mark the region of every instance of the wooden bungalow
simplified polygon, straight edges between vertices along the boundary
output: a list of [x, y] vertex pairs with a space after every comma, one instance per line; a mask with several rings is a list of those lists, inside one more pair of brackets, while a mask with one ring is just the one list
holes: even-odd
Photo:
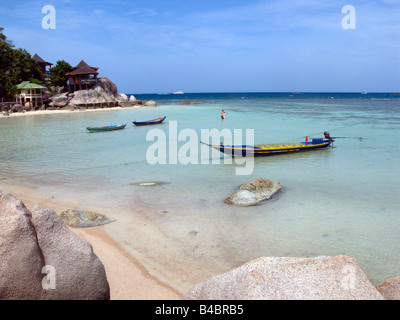
[[35, 84], [28, 81], [25, 81], [20, 84], [16, 86], [19, 91], [18, 95], [16, 97], [18, 105], [19, 104], [23, 105], [28, 102], [28, 104], [29, 102], [31, 107], [38, 107], [43, 105], [43, 97], [44, 93], [47, 88], [41, 85]]
[[97, 77], [99, 73], [96, 71], [100, 68], [90, 67], [86, 62], [82, 60], [72, 71], [66, 74], [68, 78], [69, 90], [71, 92], [82, 90], [87, 90], [93, 87], [98, 81]]
[[40, 67], [44, 76], [44, 81], [47, 83], [51, 82], [50, 81], [50, 71], [46, 69], [48, 67], [52, 68], [51, 67], [53, 64], [49, 62], [44, 61], [41, 57], [36, 54], [35, 54], [33, 58]]

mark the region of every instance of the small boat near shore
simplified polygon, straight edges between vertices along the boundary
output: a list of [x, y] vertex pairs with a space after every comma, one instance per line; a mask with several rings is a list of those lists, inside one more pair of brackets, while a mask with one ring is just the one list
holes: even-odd
[[137, 126], [143, 126], [150, 125], [154, 125], [163, 123], [163, 122], [166, 118], [166, 116], [155, 119], [146, 121], [139, 122], [135, 121], [132, 123]]
[[240, 145], [236, 146], [224, 145], [210, 145], [206, 143], [202, 142], [201, 143], [219, 151], [223, 153], [233, 157], [238, 156], [265, 156], [298, 152], [305, 151], [315, 150], [325, 148], [331, 145], [335, 141], [328, 135], [330, 134], [326, 133], [324, 138], [315, 138], [310, 140], [309, 142], [307, 137], [305, 142], [287, 143], [264, 144], [254, 145]]
[[86, 128], [89, 133], [95, 132], [99, 132], [112, 131], [125, 129], [125, 128], [127, 124], [123, 124], [119, 125], [113, 125], [101, 127], [88, 127]]

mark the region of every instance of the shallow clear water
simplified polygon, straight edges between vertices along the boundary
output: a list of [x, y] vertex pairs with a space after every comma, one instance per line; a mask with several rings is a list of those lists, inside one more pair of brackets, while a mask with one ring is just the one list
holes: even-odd
[[[400, 203], [398, 190], [400, 147], [398, 142], [400, 119], [400, 98], [378, 96], [373, 99], [342, 96], [331, 100], [330, 95], [310, 97], [262, 96], [248, 94], [224, 95], [203, 95], [189, 97], [204, 103], [193, 105], [177, 105], [176, 100], [154, 96], [160, 106], [154, 109], [147, 109], [44, 115], [29, 117], [5, 117], [0, 119], [0, 178], [20, 184], [39, 186], [55, 194], [82, 193], [99, 207], [125, 206], [134, 209], [151, 207], [154, 214], [151, 218], [165, 234], [184, 243], [188, 232], [195, 231], [202, 241], [201, 254], [193, 250], [191, 254], [219, 261], [226, 265], [236, 265], [260, 256], [287, 256], [348, 255], [355, 258], [370, 279], [375, 284], [400, 274]], [[302, 142], [305, 136], [321, 137], [324, 131], [329, 130], [332, 136], [351, 137], [364, 137], [362, 141], [355, 139], [337, 139], [333, 148], [304, 153], [258, 158], [254, 159], [254, 172], [248, 176], [235, 174], [236, 164], [225, 164], [222, 155], [198, 144], [199, 159], [220, 159], [221, 164], [167, 164], [150, 165], [146, 159], [146, 151], [154, 142], [145, 140], [149, 130], [162, 129], [168, 137], [170, 124], [177, 121], [178, 131], [189, 128], [194, 130], [200, 138], [201, 129], [254, 129], [255, 143]], [[257, 177], [278, 181], [284, 186], [284, 191], [277, 200], [254, 207], [242, 208], [227, 206], [224, 201], [239, 185]], [[126, 130], [90, 134], [85, 131], [86, 126], [99, 126], [128, 123]], [[166, 115], [167, 119], [164, 124], [154, 127], [134, 127], [132, 121], [148, 120]], [[143, 188], [136, 185], [143, 182], [160, 182], [160, 186]], [[221, 122], [220, 109], [226, 110], [227, 121]], [[178, 149], [186, 143], [178, 142]]]

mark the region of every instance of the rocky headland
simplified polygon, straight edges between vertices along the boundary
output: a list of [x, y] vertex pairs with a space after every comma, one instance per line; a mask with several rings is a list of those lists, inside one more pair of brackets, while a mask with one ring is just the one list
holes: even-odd
[[32, 104], [28, 102], [23, 105], [15, 104], [10, 107], [6, 107], [1, 110], [4, 116], [8, 116], [14, 113], [23, 113], [33, 111], [43, 111], [64, 110], [69, 111], [98, 109], [109, 108], [152, 107], [156, 107], [157, 103], [153, 100], [145, 101], [139, 100], [133, 95], [128, 96], [123, 93], [119, 93], [116, 85], [111, 80], [106, 77], [98, 78], [98, 82], [89, 90], [81, 90], [73, 92], [65, 92], [65, 87], [50, 87], [51, 91], [47, 91], [44, 93], [42, 106], [32, 106]]
[[132, 94], [129, 98], [125, 93], [119, 93], [116, 85], [106, 77], [99, 78], [98, 83], [91, 89], [77, 91], [73, 93], [67, 92], [54, 95], [51, 99], [46, 110], [61, 110], [70, 109], [68, 110], [83, 109], [105, 108], [116, 107], [130, 107], [134, 106], [143, 107], [156, 107], [156, 102], [152, 100], [150, 101], [145, 101], [137, 100]]

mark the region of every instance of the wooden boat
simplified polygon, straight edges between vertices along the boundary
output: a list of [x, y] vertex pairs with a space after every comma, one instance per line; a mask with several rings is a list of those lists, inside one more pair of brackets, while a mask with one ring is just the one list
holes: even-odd
[[134, 125], [139, 126], [154, 125], [163, 123], [163, 121], [167, 118], [165, 117], [159, 117], [161, 118], [146, 121], [140, 122], [136, 122], [138, 121], [133, 122]]
[[331, 145], [335, 141], [329, 136], [325, 138], [312, 139], [311, 141], [306, 140], [306, 142], [288, 143], [267, 144], [251, 145], [232, 146], [228, 145], [210, 145], [206, 143], [202, 142], [201, 143], [219, 151], [223, 153], [233, 157], [238, 156], [265, 156], [281, 154], [292, 153], [303, 151], [307, 151], [325, 148]]
[[127, 124], [123, 124], [119, 125], [115, 125], [100, 127], [89, 127], [85, 128], [91, 133], [92, 132], [98, 132], [111, 131], [120, 130], [125, 128]]

